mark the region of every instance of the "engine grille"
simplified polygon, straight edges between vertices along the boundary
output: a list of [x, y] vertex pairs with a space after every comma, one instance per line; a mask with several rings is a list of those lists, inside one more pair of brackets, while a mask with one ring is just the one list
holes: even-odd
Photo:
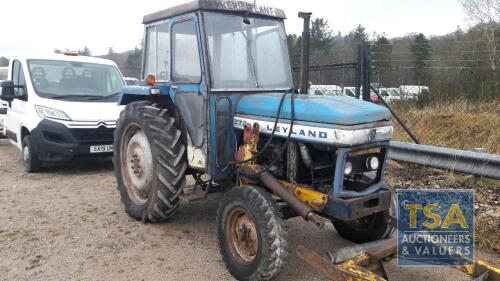
[[114, 137], [113, 139], [114, 128], [107, 128], [102, 126], [96, 129], [73, 129], [71, 130], [74, 136], [80, 144], [109, 144], [113, 143]]

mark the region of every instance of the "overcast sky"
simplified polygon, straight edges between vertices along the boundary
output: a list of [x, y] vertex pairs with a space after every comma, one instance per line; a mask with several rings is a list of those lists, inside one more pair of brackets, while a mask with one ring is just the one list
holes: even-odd
[[[0, 24], [0, 56], [9, 56], [17, 54], [41, 54], [52, 52], [55, 48], [75, 50], [88, 46], [94, 55], [106, 54], [109, 47], [113, 47], [116, 53], [132, 49], [139, 44], [144, 30], [141, 23], [143, 15], [173, 6], [190, 0], [145, 0], [137, 1], [103, 0], [66, 1], [60, 0], [6, 0], [1, 3]], [[402, 36], [409, 33], [421, 32], [428, 36], [445, 34], [456, 30], [457, 26], [468, 28], [459, 0], [287, 0], [257, 0], [257, 3], [285, 9], [288, 18], [286, 25], [288, 33], [300, 33], [302, 27], [297, 15], [298, 11], [311, 11], [314, 17], [322, 17], [327, 18], [332, 29], [336, 32], [347, 33], [359, 24], [365, 26], [368, 32], [386, 33], [388, 37]]]

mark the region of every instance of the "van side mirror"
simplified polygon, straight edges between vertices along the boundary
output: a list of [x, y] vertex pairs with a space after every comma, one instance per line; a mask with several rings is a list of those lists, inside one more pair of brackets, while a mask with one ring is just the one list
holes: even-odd
[[2, 91], [1, 92], [0, 99], [7, 102], [11, 102], [15, 97], [14, 90], [14, 85], [13, 81], [7, 80], [5, 82], [4, 80], [1, 84]]

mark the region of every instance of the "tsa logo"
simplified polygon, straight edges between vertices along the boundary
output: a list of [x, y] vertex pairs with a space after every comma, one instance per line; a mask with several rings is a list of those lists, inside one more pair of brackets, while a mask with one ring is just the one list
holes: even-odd
[[448, 190], [444, 191], [418, 190], [398, 190], [398, 265], [472, 265], [474, 260], [474, 190]]

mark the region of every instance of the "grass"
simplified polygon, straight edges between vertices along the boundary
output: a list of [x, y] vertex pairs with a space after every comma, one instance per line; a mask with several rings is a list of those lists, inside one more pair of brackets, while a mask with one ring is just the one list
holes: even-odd
[[[469, 150], [476, 148], [485, 148], [488, 153], [500, 154], [500, 100], [477, 102], [473, 102], [465, 100], [445, 100], [422, 106], [414, 102], [398, 102], [391, 104], [393, 109], [413, 132], [414, 131], [423, 144]], [[411, 140], [401, 126], [397, 123], [394, 139], [400, 141], [411, 141]]]

